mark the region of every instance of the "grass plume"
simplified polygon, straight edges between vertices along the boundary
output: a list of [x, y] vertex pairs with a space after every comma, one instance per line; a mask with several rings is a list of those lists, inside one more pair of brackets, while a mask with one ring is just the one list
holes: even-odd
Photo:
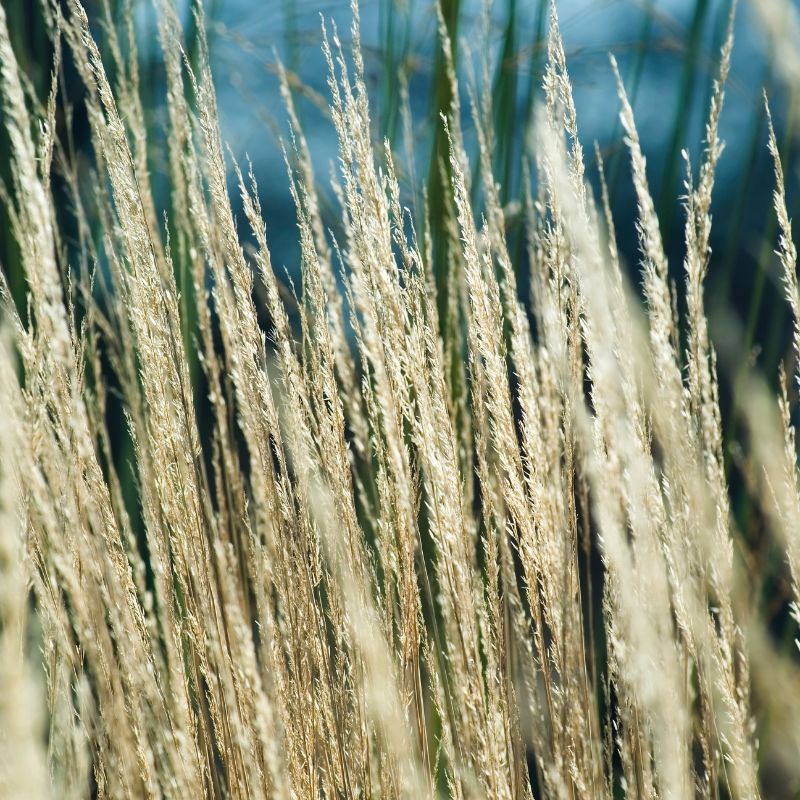
[[[733, 44], [733, 7], [713, 88], [698, 176], [686, 156], [683, 288], [673, 282], [632, 108], [614, 63], [637, 203], [643, 305], [628, 281], [617, 250], [602, 161], [598, 199], [589, 184], [556, 5], [551, 8], [544, 78], [526, 146], [524, 249], [509, 243], [507, 195], [495, 172], [513, 141], [498, 125], [487, 56], [479, 65], [480, 81], [460, 86], [448, 8], [439, 8], [444, 107], [438, 109], [433, 197], [406, 209], [395, 152], [375, 138], [355, 0], [348, 53], [335, 27], [323, 20], [321, 39], [338, 150], [336, 235], [325, 227], [312, 160], [284, 68], [277, 70], [290, 126], [284, 158], [297, 221], [301, 285], [287, 285], [274, 267], [255, 177], [225, 154], [201, 2], [192, 3], [197, 50], [189, 59], [173, 0], [154, 0], [166, 85], [169, 205], [161, 209], [147, 169], [152, 137], [142, 105], [132, 5], [124, 4], [121, 37], [106, 4], [103, 48], [81, 0], [44, 3], [55, 54], [51, 92], [43, 109], [29, 93], [0, 7], [0, 93], [13, 181], [3, 195], [27, 279], [27, 306], [18, 308], [4, 282], [0, 376], [0, 788], [6, 797], [303, 798], [760, 798], [779, 780], [791, 797], [800, 787], [798, 720], [776, 698], [800, 687], [797, 652], [779, 645], [757, 597], [787, 561], [794, 599], [791, 637], [800, 619], [800, 487], [789, 381], [776, 398], [755, 375], [740, 409], [749, 435], [740, 445], [751, 492], [781, 567], [760, 566], [732, 513], [717, 362], [704, 303], [715, 171], [723, 150], [718, 131]], [[777, 252], [793, 324], [794, 362], [800, 364], [800, 300], [781, 161], [770, 119], [768, 144], [776, 172]], [[94, 181], [81, 184], [75, 150], [59, 134], [63, 60], [73, 63], [81, 80]], [[477, 162], [469, 164], [461, 99], [477, 134]], [[406, 87], [401, 75], [403, 129], [411, 131]], [[123, 431], [111, 424], [117, 405], [124, 416]]]

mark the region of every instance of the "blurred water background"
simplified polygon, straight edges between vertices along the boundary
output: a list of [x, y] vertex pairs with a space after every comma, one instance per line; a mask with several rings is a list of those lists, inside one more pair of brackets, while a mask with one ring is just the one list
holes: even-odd
[[[634, 197], [618, 117], [619, 106], [608, 56], [615, 55], [630, 96], [648, 163], [648, 173], [676, 281], [681, 282], [683, 218], [679, 197], [685, 175], [681, 150], [686, 147], [695, 169], [701, 153], [706, 113], [732, 0], [558, 0], [557, 6], [575, 92], [579, 126], [591, 180], [596, 181], [593, 142], [598, 141], [608, 170], [620, 247], [634, 277], [638, 263]], [[298, 110], [313, 155], [323, 199], [332, 197], [328, 179], [337, 157], [333, 126], [324, 109], [327, 101], [326, 69], [321, 50], [321, 18], [337, 26], [346, 50], [350, 37], [351, 12], [348, 0], [207, 0], [205, 4], [224, 140], [237, 160], [251, 159], [258, 180], [274, 263], [296, 278], [298, 259], [295, 220], [280, 143], [288, 133], [274, 64], [280, 58], [292, 76]], [[795, 100], [775, 75], [771, 46], [749, 1], [741, 0], [736, 17], [734, 55], [720, 131], [727, 145], [719, 167], [713, 210], [712, 256], [706, 293], [713, 332], [721, 309], [732, 310], [743, 326], [743, 344], [771, 377], [785, 347], [788, 316], [782, 299], [774, 248], [775, 222], [771, 207], [773, 172], [767, 150], [762, 88], [768, 92], [785, 164], [790, 214], [797, 202], [797, 143], [793, 124]], [[423, 186], [427, 188], [435, 216], [442, 137], [438, 111], [446, 97], [433, 0], [361, 0], [361, 25], [375, 136], [389, 139], [397, 155], [407, 205], [419, 209]], [[488, 31], [484, 36], [483, 0], [442, 0], [442, 9], [457, 43], [457, 58], [462, 87], [488, 46], [495, 113], [497, 174], [509, 202], [520, 196], [527, 129], [539, 97], [549, 9], [542, 0], [493, 0]], [[131, 0], [135, 7], [145, 106], [152, 129], [150, 140], [152, 178], [163, 207], [168, 210], [163, 71], [151, 0]], [[41, 97], [46, 90], [51, 55], [36, 1], [4, 0], [19, 55]], [[405, 157], [400, 107], [405, 80], [413, 119], [413, 169]], [[7, 239], [0, 241], [0, 258], [15, 284], [13, 246]], [[89, 136], [77, 100], [72, 132], [79, 147]], [[192, 51], [191, 0], [178, 0], [187, 28], [187, 53]], [[326, 223], [337, 233], [337, 214], [332, 204], [325, 204]], [[85, 2], [91, 19], [100, 20], [102, 1]], [[122, 14], [123, 0], [108, 0], [113, 16]], [[469, 144], [472, 125], [464, 102], [464, 122]], [[514, 213], [509, 216], [510, 235], [514, 235]]]
[[[685, 173], [681, 150], [686, 147], [695, 169], [701, 152], [708, 106], [731, 5], [729, 0], [559, 0], [557, 7], [578, 109], [579, 130], [593, 181], [594, 141], [598, 141], [608, 170], [620, 245], [632, 270], [636, 268], [635, 201], [618, 118], [619, 105], [608, 54], [615, 55], [632, 102], [648, 165], [648, 174], [677, 280], [681, 276], [683, 217], [680, 201]], [[217, 0], [207, 8], [212, 25], [212, 48], [224, 135], [237, 159], [249, 155], [258, 178], [275, 261], [295, 273], [297, 258], [294, 218], [278, 136], [287, 134], [274, 68], [276, 54], [305, 88], [298, 95], [298, 104], [323, 192], [337, 153], [332, 125], [320, 108], [327, 97], [326, 70], [320, 47], [321, 17], [335, 22], [346, 46], [352, 17], [347, 0], [313, 4], [304, 0]], [[790, 124], [792, 100], [773, 72], [772, 49], [751, 5], [741, 1], [737, 10], [733, 59], [720, 130], [726, 145], [717, 176], [708, 299], [714, 325], [715, 309], [733, 309], [768, 373], [782, 354], [788, 317], [783, 309], [771, 235], [776, 231], [771, 209], [772, 169], [767, 152], [762, 89], [768, 91], [787, 170], [790, 210], [797, 200], [796, 140]], [[376, 135], [391, 137], [401, 165], [400, 73], [406, 75], [414, 124], [415, 180], [403, 184], [409, 198], [418, 195], [428, 176], [436, 131], [440, 126], [434, 100], [438, 89], [436, 15], [432, 0], [361, 0], [361, 26]], [[548, 10], [540, 0], [495, 0], [491, 5], [490, 47], [500, 154], [497, 174], [509, 199], [519, 195], [526, 126], [539, 99]], [[458, 60], [462, 82], [482, 53], [473, 49], [483, 46], [482, 0], [453, 0], [443, 6], [457, 21]], [[464, 128], [472, 130], [465, 103]]]

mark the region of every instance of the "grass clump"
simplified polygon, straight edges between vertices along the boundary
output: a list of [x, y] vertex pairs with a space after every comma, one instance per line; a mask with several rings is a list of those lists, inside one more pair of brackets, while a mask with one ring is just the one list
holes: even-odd
[[[334, 184], [341, 234], [334, 237], [323, 225], [312, 162], [284, 72], [280, 72], [292, 132], [285, 161], [296, 211], [302, 285], [296, 293], [274, 270], [254, 177], [224, 155], [200, 2], [195, 4], [196, 52], [184, 58], [180, 20], [170, 0], [155, 2], [167, 87], [170, 212], [164, 217], [148, 174], [148, 130], [141, 104], [131, 5], [123, 15], [123, 38], [107, 24], [109, 61], [104, 60], [80, 0], [44, 5], [55, 51], [52, 90], [41, 107], [19, 71], [0, 5], [0, 91], [13, 181], [4, 196], [27, 280], [27, 302], [22, 308], [4, 291], [0, 496], [0, 783], [4, 797], [423, 798], [649, 798], [793, 796], [798, 786], [798, 657], [778, 643], [760, 604], [764, 581], [783, 579], [797, 601], [800, 572], [800, 489], [787, 379], [777, 400], [751, 375], [739, 411], [748, 431], [740, 450], [764, 537], [789, 569], [754, 564], [752, 546], [736, 527], [725, 461], [716, 359], [704, 307], [715, 168], [723, 148], [717, 133], [734, 36], [729, 24], [707, 121], [705, 149], [697, 176], [686, 164], [684, 308], [679, 312], [632, 110], [620, 81], [621, 112], [637, 198], [644, 309], [630, 290], [617, 249], [604, 176], [597, 202], [587, 182], [575, 107], [555, 8], [551, 9], [543, 90], [527, 154], [524, 259], [507, 243], [507, 210], [494, 171], [498, 136], [490, 79], [462, 94], [452, 61], [451, 26], [440, 14], [441, 58], [449, 86], [437, 141], [446, 154], [435, 185], [447, 190], [416, 217], [404, 207], [393, 153], [374, 144], [355, 3], [349, 58], [335, 30], [322, 32], [339, 161]], [[67, 58], [81, 76], [91, 147], [92, 186], [79, 182], [75, 150], [58, 135], [62, 65]], [[795, 253], [774, 132], [768, 146], [775, 159], [779, 257], [800, 361], [800, 316]], [[466, 97], [478, 143], [477, 162], [469, 164], [462, 131], [462, 97]], [[240, 194], [248, 235], [239, 230], [228, 190], [231, 175]], [[526, 268], [532, 296], [522, 298], [517, 280]]]

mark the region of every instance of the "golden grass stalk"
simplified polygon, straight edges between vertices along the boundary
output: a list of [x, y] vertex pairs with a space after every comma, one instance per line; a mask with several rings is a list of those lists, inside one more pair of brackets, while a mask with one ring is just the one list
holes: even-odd
[[[440, 119], [449, 149], [447, 219], [435, 221], [407, 210], [391, 142], [375, 143], [356, 0], [347, 56], [336, 29], [323, 22], [322, 40], [339, 160], [333, 183], [340, 238], [326, 230], [310, 151], [282, 68], [278, 72], [291, 130], [284, 155], [296, 213], [300, 285], [287, 287], [275, 271], [255, 177], [225, 155], [201, 2], [192, 3], [199, 38], [195, 60], [183, 55], [180, 19], [171, 0], [154, 2], [166, 76], [170, 197], [168, 217], [158, 205], [146, 169], [155, 134], [145, 128], [131, 3], [125, 3], [121, 36], [105, 3], [106, 43], [101, 46], [81, 0], [46, 7], [57, 59], [46, 108], [28, 101], [0, 6], [0, 85], [13, 185], [5, 197], [28, 283], [28, 309], [20, 313], [3, 288], [3, 309], [13, 346], [0, 351], [2, 395], [0, 494], [0, 785], [8, 797], [208, 798], [630, 798], [760, 797], [772, 768], [792, 773], [789, 746], [799, 740], [797, 721], [769, 696], [771, 671], [782, 693], [798, 690], [797, 660], [778, 650], [752, 600], [757, 579], [743, 569], [748, 545], [736, 527], [725, 469], [717, 364], [704, 305], [714, 175], [723, 150], [718, 131], [733, 44], [733, 15], [723, 47], [696, 181], [688, 167], [685, 206], [685, 314], [679, 313], [632, 108], [619, 81], [621, 112], [636, 194], [644, 308], [624, 277], [601, 163], [599, 205], [587, 181], [576, 108], [555, 6], [551, 12], [541, 111], [527, 144], [525, 222], [532, 291], [528, 312], [493, 169], [493, 115], [487, 56], [467, 94], [477, 140], [477, 171], [469, 163], [453, 49], [440, 8], [440, 39], [453, 100]], [[755, 383], [749, 406], [751, 491], [798, 589], [800, 496], [791, 404]], [[77, 155], [55, 135], [63, 59], [73, 60], [83, 85], [95, 179], [87, 192]], [[777, 244], [800, 362], [796, 257], [775, 137], [770, 124], [780, 238]], [[435, 294], [432, 223], [448, 241], [446, 325]], [[56, 176], [66, 184], [79, 237], [69, 242], [53, 190]], [[128, 428], [111, 428], [110, 398], [118, 397]], [[42, 631], [40, 660], [25, 637], [34, 619]], [[228, 189], [233, 175], [246, 223], [238, 223]], [[47, 679], [44, 707], [36, 692], [39, 667]], [[47, 732], [40, 736], [35, 709], [46, 707]], [[121, 440], [130, 440], [130, 464], [121, 464]]]

